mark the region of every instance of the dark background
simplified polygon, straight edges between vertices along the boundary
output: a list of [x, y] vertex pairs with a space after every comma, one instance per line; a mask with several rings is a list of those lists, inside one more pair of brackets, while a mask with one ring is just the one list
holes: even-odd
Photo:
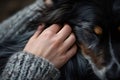
[[19, 10], [20, 10], [26, 6], [32, 4], [30, 3], [35, 2], [35, 0], [0, 0], [0, 22], [12, 15], [14, 14]]

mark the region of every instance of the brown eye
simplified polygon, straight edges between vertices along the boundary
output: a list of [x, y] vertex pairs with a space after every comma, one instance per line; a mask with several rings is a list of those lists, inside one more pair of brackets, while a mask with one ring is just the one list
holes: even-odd
[[101, 35], [103, 32], [101, 27], [100, 26], [96, 26], [94, 29], [94, 31], [97, 35]]

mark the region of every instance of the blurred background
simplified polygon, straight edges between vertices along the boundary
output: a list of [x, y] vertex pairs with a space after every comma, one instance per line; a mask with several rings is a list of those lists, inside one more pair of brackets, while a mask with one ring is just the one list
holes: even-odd
[[0, 0], [0, 22], [14, 14], [18, 11], [25, 7], [25, 6], [29, 5], [36, 0]]

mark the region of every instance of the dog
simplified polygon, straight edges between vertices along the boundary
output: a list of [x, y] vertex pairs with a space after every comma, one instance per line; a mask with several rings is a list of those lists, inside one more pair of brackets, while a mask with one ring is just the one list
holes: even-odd
[[118, 0], [51, 0], [51, 4], [45, 4], [46, 8], [45, 6], [42, 10], [37, 11], [42, 13], [42, 16], [39, 17], [29, 23], [29, 27], [28, 31], [21, 35], [17, 36], [13, 39], [9, 40], [5, 40], [4, 43], [0, 43], [0, 49], [1, 53], [0, 58], [0, 62], [1, 70], [3, 70], [4, 66], [11, 55], [16, 52], [22, 50], [29, 39], [33, 34], [33, 33], [37, 27], [40, 23], [45, 23], [45, 27], [47, 27], [53, 24], [58, 24], [63, 25], [66, 23], [70, 25], [77, 39], [76, 43], [78, 47], [77, 54], [71, 59], [60, 69], [61, 73], [61, 76], [59, 80], [120, 80], [120, 1]]

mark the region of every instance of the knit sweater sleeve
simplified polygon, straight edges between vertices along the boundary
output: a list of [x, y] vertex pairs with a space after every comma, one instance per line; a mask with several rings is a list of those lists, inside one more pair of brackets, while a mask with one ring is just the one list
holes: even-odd
[[27, 30], [29, 26], [28, 25], [29, 23], [38, 17], [42, 15], [41, 14], [38, 10], [42, 10], [41, 9], [42, 6], [43, 8], [44, 4], [43, 0], [34, 0], [36, 1], [31, 4], [32, 5], [27, 6], [21, 10], [19, 11], [15, 14], [9, 18], [5, 20], [2, 22], [0, 22], [0, 42], [3, 42], [5, 40], [14, 38], [15, 36], [21, 33], [25, 32], [26, 28]]
[[0, 78], [1, 78], [0, 80], [57, 80], [59, 78], [60, 74], [59, 70], [56, 69], [53, 65], [54, 64], [52, 64], [45, 59], [40, 57], [34, 56], [33, 54], [25, 52], [21, 51], [23, 52], [18, 52], [11, 56], [2, 74]]

